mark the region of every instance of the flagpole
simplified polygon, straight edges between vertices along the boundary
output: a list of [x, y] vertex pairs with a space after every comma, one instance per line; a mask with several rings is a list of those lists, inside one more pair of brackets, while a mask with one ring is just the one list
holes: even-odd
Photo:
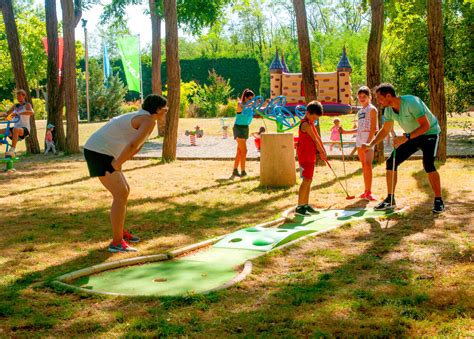
[[88, 51], [88, 50], [87, 27], [86, 29], [87, 20], [83, 19], [82, 20], [82, 25], [84, 30], [85, 48], [85, 65], [86, 95], [86, 103], [87, 121], [90, 122], [90, 113], [89, 92], [89, 82]]
[[140, 34], [138, 34], [138, 47], [139, 63], [139, 67], [140, 85], [140, 93], [141, 103], [143, 103], [143, 90], [142, 73], [141, 57], [140, 42]]

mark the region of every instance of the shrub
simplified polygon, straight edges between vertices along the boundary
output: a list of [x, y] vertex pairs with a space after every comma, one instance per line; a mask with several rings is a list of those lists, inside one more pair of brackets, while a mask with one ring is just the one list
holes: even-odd
[[221, 105], [219, 108], [218, 116], [221, 117], [234, 117], [236, 113], [237, 107], [237, 100], [230, 100], [227, 105]]
[[201, 117], [216, 117], [218, 113], [220, 104], [228, 105], [227, 104], [230, 96], [233, 90], [229, 83], [229, 80], [226, 80], [217, 74], [214, 69], [209, 72], [209, 85], [204, 84], [203, 86], [198, 88], [196, 95], [194, 97], [194, 101], [200, 108], [204, 110], [204, 115]]
[[32, 98], [32, 102], [34, 111], [34, 115], [36, 120], [43, 120], [47, 119], [47, 115], [46, 106], [45, 100], [40, 98]]
[[[122, 82], [116, 74], [109, 77], [107, 85], [104, 82], [104, 78], [102, 70], [96, 59], [90, 59], [89, 68], [90, 77], [89, 78], [89, 93], [90, 115], [91, 120], [105, 120], [122, 113], [122, 102], [127, 90]], [[78, 100], [79, 112], [81, 119], [87, 119], [86, 100], [86, 87], [85, 74], [81, 73], [78, 77]]]
[[[182, 118], [196, 117], [194, 108], [193, 106], [190, 112], [190, 107], [193, 103], [193, 99], [197, 93], [199, 86], [193, 81], [188, 82], [180, 82], [180, 104], [179, 117]], [[167, 97], [168, 93], [166, 86], [163, 92], [163, 96]]]
[[134, 101], [126, 102], [122, 102], [121, 104], [120, 111], [121, 109], [121, 114], [123, 114], [140, 110], [141, 109], [141, 105], [140, 100], [136, 100]]

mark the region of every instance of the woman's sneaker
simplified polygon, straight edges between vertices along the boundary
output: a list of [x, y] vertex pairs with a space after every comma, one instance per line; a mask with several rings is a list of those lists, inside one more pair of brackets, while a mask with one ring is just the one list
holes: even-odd
[[302, 206], [297, 206], [295, 211], [295, 215], [306, 216], [312, 216], [312, 214], [307, 210], [306, 205], [300, 205]]
[[396, 205], [395, 200], [396, 199], [387, 197], [380, 203], [374, 207], [374, 211], [375, 210], [379, 211], [392, 209], [396, 208]]
[[123, 239], [128, 242], [132, 243], [136, 243], [140, 241], [140, 238], [138, 236], [132, 235], [129, 231], [125, 230], [123, 232]]
[[117, 245], [112, 242], [109, 246], [108, 249], [108, 251], [113, 253], [120, 252], [136, 252], [139, 250], [128, 245], [128, 243], [124, 240], [123, 239], [121, 243]]
[[304, 206], [309, 213], [313, 215], [314, 214], [319, 214], [320, 212], [313, 208], [311, 205], [307, 204], [305, 205]]
[[442, 199], [435, 199], [434, 204], [432, 211], [434, 213], [440, 213], [444, 212], [445, 208], [444, 201], [443, 203]]
[[244, 169], [240, 174], [240, 177], [244, 177], [248, 175], [247, 174]]

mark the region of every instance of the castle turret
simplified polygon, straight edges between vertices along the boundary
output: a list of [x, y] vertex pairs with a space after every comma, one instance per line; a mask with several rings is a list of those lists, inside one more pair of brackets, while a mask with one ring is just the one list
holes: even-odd
[[278, 49], [277, 48], [275, 57], [270, 66], [270, 84], [271, 96], [269, 97], [273, 98], [282, 94], [282, 74], [284, 70], [284, 68], [280, 60], [278, 53]]
[[337, 66], [338, 80], [338, 89], [339, 87], [338, 96], [338, 102], [344, 104], [348, 104], [348, 105], [352, 104], [352, 93], [350, 73], [352, 72], [352, 68], [346, 54], [346, 46], [343, 47], [342, 55], [339, 62]]

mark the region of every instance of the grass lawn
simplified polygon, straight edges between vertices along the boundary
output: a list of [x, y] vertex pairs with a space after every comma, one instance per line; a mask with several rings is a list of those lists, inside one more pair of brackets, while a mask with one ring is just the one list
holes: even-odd
[[[210, 295], [173, 298], [137, 297], [133, 298], [80, 295], [53, 288], [48, 282], [58, 275], [99, 263], [138, 255], [111, 254], [105, 251], [112, 235], [107, 216], [111, 198], [96, 179], [90, 179], [81, 156], [59, 157], [28, 156], [16, 164], [17, 172], [0, 175], [0, 202], [2, 206], [0, 246], [0, 337], [93, 337], [180, 336], [205, 337], [383, 336], [388, 337], [423, 336], [473, 337], [474, 333], [473, 309], [474, 303], [473, 184], [474, 160], [451, 159], [440, 168], [447, 210], [443, 215], [435, 216], [431, 214], [432, 198], [428, 182], [420, 161], [409, 161], [402, 165], [398, 188], [397, 204], [410, 207], [406, 213], [390, 220], [354, 223], [322, 235], [305, 240], [290, 248], [273, 252], [256, 260], [252, 274], [233, 288]], [[273, 219], [296, 202], [298, 186], [285, 189], [266, 189], [259, 187], [259, 162], [248, 162], [248, 178], [231, 181], [225, 180], [232, 165], [230, 161], [178, 161], [167, 165], [155, 161], [129, 161], [123, 168], [131, 187], [126, 225], [142, 237], [139, 255], [156, 254]], [[310, 199], [320, 208], [340, 208], [363, 205], [346, 200], [327, 168], [318, 166]], [[361, 194], [363, 186], [359, 162], [347, 162], [347, 169], [350, 194]], [[374, 170], [374, 193], [381, 197], [385, 191], [384, 167], [378, 165]], [[342, 162], [334, 161], [335, 170], [342, 176]]]

